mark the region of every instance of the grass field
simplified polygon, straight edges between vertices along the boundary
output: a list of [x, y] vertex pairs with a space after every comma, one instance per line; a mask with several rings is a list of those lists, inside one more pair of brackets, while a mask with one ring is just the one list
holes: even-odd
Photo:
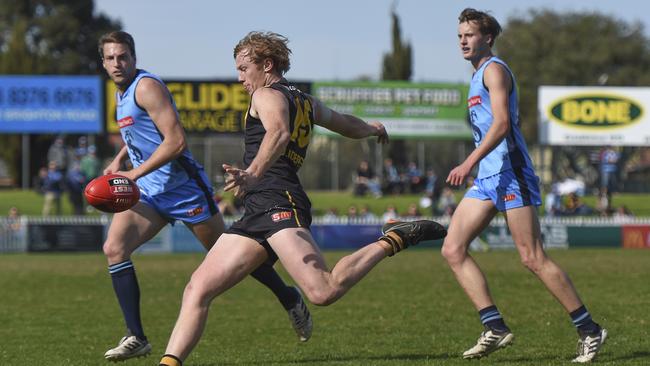
[[[356, 197], [347, 191], [309, 191], [309, 195], [315, 215], [322, 215], [331, 207], [336, 207], [340, 215], [346, 215], [348, 207], [352, 205], [359, 207], [363, 205], [368, 205], [371, 211], [380, 216], [389, 204], [394, 205], [400, 213], [405, 213], [409, 204], [419, 202], [421, 196], [408, 194], [395, 196], [387, 196], [377, 199], [370, 197]], [[11, 206], [17, 206], [22, 214], [33, 216], [41, 215], [43, 203], [43, 196], [33, 191], [25, 191], [17, 190], [0, 190], [0, 215], [5, 215]], [[636, 216], [650, 217], [650, 194], [616, 194], [612, 201], [612, 206], [626, 205]], [[62, 198], [63, 214], [68, 215], [72, 213], [72, 208], [66, 196]], [[586, 204], [595, 207], [597, 198], [593, 196], [588, 196], [583, 198]], [[456, 194], [458, 201], [462, 196], [463, 192], [459, 190]]]
[[[299, 344], [282, 309], [269, 292], [249, 278], [214, 302], [206, 332], [185, 365], [464, 365], [487, 364], [510, 365], [567, 365], [575, 350], [576, 335], [568, 317], [537, 280], [521, 266], [515, 251], [479, 253], [475, 255], [490, 279], [492, 291], [515, 334], [515, 345], [479, 361], [465, 361], [458, 356], [476, 340], [481, 329], [477, 315], [453, 278], [437, 250], [415, 248], [384, 261], [344, 298], [330, 307], [310, 306], [315, 322], [314, 336], [307, 344]], [[0, 365], [107, 365], [102, 356], [123, 334], [123, 325], [102, 254], [92, 254], [56, 254], [48, 255], [22, 254], [0, 255], [0, 288], [3, 294], [0, 306]], [[650, 298], [648, 294], [650, 251], [601, 249], [556, 251], [550, 253], [571, 275], [590, 311], [611, 333], [598, 362], [604, 365], [646, 365], [650, 363]], [[143, 321], [154, 350], [150, 357], [129, 361], [127, 365], [157, 365], [178, 312], [182, 288], [202, 255], [142, 255], [134, 257], [142, 292]], [[346, 253], [329, 251], [326, 256], [330, 264]]]

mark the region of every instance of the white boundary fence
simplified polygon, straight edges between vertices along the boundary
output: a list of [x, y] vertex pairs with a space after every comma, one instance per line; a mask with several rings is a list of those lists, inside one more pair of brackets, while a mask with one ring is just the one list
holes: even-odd
[[[32, 217], [22, 216], [18, 221], [0, 217], [0, 253], [43, 251], [101, 251], [101, 246], [110, 222], [111, 216], [100, 216]], [[612, 218], [588, 217], [577, 217], [573, 218], [541, 218], [542, 231], [545, 236], [545, 246], [563, 248], [568, 247], [566, 227], [601, 228], [613, 228], [625, 225], [650, 226], [650, 218], [631, 218], [623, 220]], [[139, 249], [140, 253], [159, 252], [186, 252], [201, 251], [202, 247], [187, 228], [181, 222], [173, 226], [168, 225], [148, 243]], [[489, 231], [483, 239], [488, 241], [491, 249], [512, 248], [505, 221], [502, 217], [498, 217], [490, 224]], [[329, 219], [314, 217], [313, 226], [336, 226], [340, 227], [351, 226], [379, 226], [384, 223], [379, 219], [351, 221], [344, 217]], [[450, 222], [448, 217], [428, 217], [446, 225]], [[232, 224], [233, 219], [226, 219], [226, 225]], [[326, 242], [321, 244], [327, 249]]]

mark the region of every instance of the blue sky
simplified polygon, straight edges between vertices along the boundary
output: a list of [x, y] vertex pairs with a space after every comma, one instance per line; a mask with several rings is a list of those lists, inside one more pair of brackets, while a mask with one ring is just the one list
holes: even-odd
[[[291, 69], [287, 75], [288, 79], [313, 80], [348, 80], [364, 76], [376, 79], [380, 78], [382, 54], [390, 50], [391, 39], [390, 10], [393, 0], [328, 0], [324, 1], [292, 0], [263, 1], [259, 0], [236, 1], [202, 0], [166, 1], [142, 0], [95, 0], [96, 10], [121, 21], [125, 30], [135, 37], [139, 66], [167, 78], [236, 78], [232, 53], [233, 46], [250, 30], [267, 30], [280, 33], [289, 38], [293, 53]], [[465, 82], [471, 74], [471, 66], [462, 59], [456, 42], [457, 16], [467, 6], [489, 11], [504, 25], [509, 17], [523, 16], [531, 8], [546, 8], [561, 11], [601, 12], [627, 22], [641, 22], [645, 14], [645, 33], [649, 33], [647, 22], [650, 4], [637, 0], [575, 0], [569, 1], [539, 0], [494, 0], [487, 2], [416, 0], [402, 0], [397, 3], [397, 12], [401, 20], [403, 37], [412, 43], [414, 54], [414, 81], [443, 82]]]

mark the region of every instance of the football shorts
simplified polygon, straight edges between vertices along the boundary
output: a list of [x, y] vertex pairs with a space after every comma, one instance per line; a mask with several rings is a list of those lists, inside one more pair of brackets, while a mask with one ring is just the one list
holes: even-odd
[[537, 206], [541, 206], [541, 198], [539, 186], [539, 179], [530, 167], [515, 167], [515, 168], [503, 171], [495, 175], [479, 179], [475, 179], [473, 186], [466, 192], [464, 197], [485, 200], [491, 200], [494, 204], [498, 211], [502, 212], [510, 209], [532, 205]]
[[274, 263], [278, 258], [266, 240], [274, 234], [284, 229], [291, 228], [304, 228], [309, 229], [312, 220], [311, 213], [311, 203], [304, 192], [295, 192], [273, 190], [248, 193], [244, 198], [244, 214], [241, 219], [233, 223], [226, 233], [241, 235], [255, 240], [267, 250], [269, 256], [268, 263]]
[[200, 179], [190, 179], [184, 184], [165, 192], [150, 196], [141, 191], [141, 195], [140, 202], [148, 205], [154, 209], [164, 218], [173, 224], [175, 220], [179, 220], [185, 223], [194, 224], [200, 223], [207, 220], [219, 212], [214, 197], [213, 191], [204, 174], [200, 174]]

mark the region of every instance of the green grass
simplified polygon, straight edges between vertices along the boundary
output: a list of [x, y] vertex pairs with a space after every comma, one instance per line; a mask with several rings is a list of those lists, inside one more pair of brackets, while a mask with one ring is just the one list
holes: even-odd
[[[363, 197], [356, 197], [346, 191], [310, 191], [308, 194], [312, 203], [315, 215], [322, 215], [331, 207], [335, 207], [340, 215], [346, 215], [349, 206], [353, 205], [360, 207], [367, 204], [372, 212], [380, 216], [389, 204], [395, 205], [399, 213], [405, 212], [409, 204], [419, 202], [421, 196], [415, 195], [386, 196], [378, 199], [369, 196]], [[43, 203], [43, 196], [32, 191], [14, 190], [0, 190], [0, 215], [6, 214], [11, 206], [17, 206], [22, 214], [33, 216], [37, 216], [41, 214]], [[650, 216], [650, 194], [616, 194], [613, 199], [613, 207], [624, 204], [637, 216]], [[63, 214], [69, 215], [73, 212], [66, 195], [62, 198]], [[592, 207], [596, 207], [596, 196], [586, 196], [583, 201]], [[462, 197], [463, 192], [459, 191], [456, 194], [458, 202]]]
[[[479, 361], [464, 361], [458, 356], [475, 341], [481, 329], [477, 315], [436, 250], [418, 249], [402, 253], [382, 263], [340, 301], [329, 307], [311, 307], [315, 323], [314, 335], [307, 344], [299, 344], [282, 309], [268, 291], [249, 279], [214, 301], [203, 338], [185, 365], [466, 365], [473, 364], [524, 365], [567, 365], [574, 351], [576, 335], [567, 315], [537, 280], [522, 267], [515, 251], [479, 253], [475, 256], [489, 278], [493, 294], [516, 336], [515, 345]], [[124, 326], [112, 289], [104, 258], [100, 254], [0, 255], [0, 288], [3, 294], [0, 310], [0, 365], [107, 365], [101, 355], [122, 336]], [[650, 357], [650, 299], [647, 295], [650, 275], [650, 252], [615, 249], [553, 251], [549, 254], [568, 272], [595, 319], [608, 328], [610, 337], [597, 363], [604, 365], [646, 365]], [[202, 255], [140, 255], [134, 257], [142, 291], [143, 319], [148, 336], [154, 347], [152, 356], [127, 362], [131, 366], [157, 364], [177, 316], [182, 288]], [[331, 265], [344, 252], [329, 252], [325, 255]]]
[[[43, 195], [41, 195], [32, 190], [8, 189], [10, 190], [0, 190], [0, 215], [6, 215], [10, 207], [14, 206], [18, 208], [21, 214], [33, 216], [36, 215], [41, 215], [44, 199]], [[61, 198], [63, 214], [72, 214], [72, 207], [66, 195], [66, 196]]]

